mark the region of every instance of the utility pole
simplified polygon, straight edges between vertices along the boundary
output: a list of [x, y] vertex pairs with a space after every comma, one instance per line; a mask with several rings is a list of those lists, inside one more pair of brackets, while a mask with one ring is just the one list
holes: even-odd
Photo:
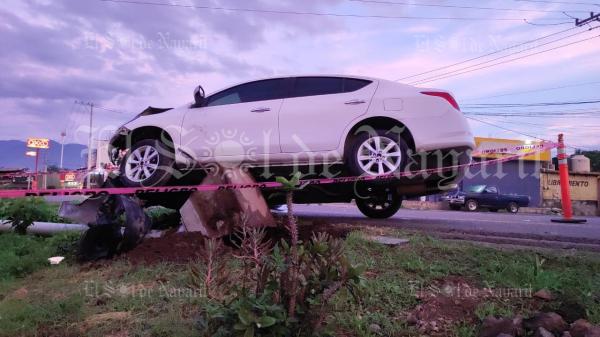
[[60, 166], [59, 166], [62, 171], [63, 167], [64, 151], [64, 141], [66, 134], [66, 130], [65, 130], [61, 132], [61, 145], [60, 162]]
[[92, 139], [93, 134], [92, 130], [93, 124], [93, 111], [94, 103], [92, 102], [86, 102], [76, 101], [77, 104], [88, 106], [90, 107], [89, 130], [88, 148], [87, 159], [87, 175], [86, 173], [87, 178], [86, 183], [87, 181], [87, 186], [89, 189], [91, 182], [91, 178], [90, 174], [92, 165]]
[[575, 20], [575, 25], [579, 27], [580, 26], [596, 21], [600, 21], [600, 13], [598, 13], [590, 12], [590, 17], [586, 18], [581, 20], [577, 18]]

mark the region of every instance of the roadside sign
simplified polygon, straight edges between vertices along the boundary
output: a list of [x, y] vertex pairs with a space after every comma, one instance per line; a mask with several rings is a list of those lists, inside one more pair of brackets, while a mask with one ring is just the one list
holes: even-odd
[[28, 138], [27, 141], [27, 146], [28, 148], [47, 149], [49, 148], [49, 139], [43, 138]]

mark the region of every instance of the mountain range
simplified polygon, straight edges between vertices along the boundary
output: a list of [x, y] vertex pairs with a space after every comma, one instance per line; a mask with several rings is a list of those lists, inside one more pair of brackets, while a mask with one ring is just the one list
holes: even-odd
[[[33, 172], [35, 165], [35, 157], [25, 156], [25, 152], [32, 150], [27, 148], [25, 141], [15, 140], [0, 140], [0, 168], [27, 168]], [[74, 169], [86, 166], [87, 146], [80, 144], [73, 143], [64, 145], [64, 153], [63, 168]], [[39, 167], [40, 171], [46, 165], [52, 165], [59, 166], [60, 162], [60, 158], [61, 146], [59, 142], [50, 139], [49, 149], [44, 149], [40, 150]]]

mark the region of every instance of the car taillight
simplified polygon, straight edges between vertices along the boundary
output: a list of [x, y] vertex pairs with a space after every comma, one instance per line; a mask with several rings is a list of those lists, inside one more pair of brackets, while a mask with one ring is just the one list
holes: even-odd
[[446, 92], [430, 91], [425, 91], [420, 93], [426, 95], [439, 97], [444, 99], [457, 110], [461, 110], [458, 104], [452, 95]]

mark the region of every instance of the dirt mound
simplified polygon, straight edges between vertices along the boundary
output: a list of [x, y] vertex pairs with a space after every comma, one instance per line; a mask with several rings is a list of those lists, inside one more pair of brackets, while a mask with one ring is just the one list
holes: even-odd
[[[159, 238], [147, 238], [138, 246], [121, 256], [134, 264], [152, 264], [162, 262], [169, 262], [179, 264], [184, 264], [199, 258], [202, 253], [204, 238], [200, 233], [171, 233]], [[334, 237], [344, 238], [351, 229], [344, 226], [315, 222], [302, 224], [299, 227], [299, 235], [302, 241], [309, 241], [313, 232], [326, 232], [330, 234]], [[268, 236], [272, 243], [278, 242], [282, 239], [288, 240], [288, 233], [281, 225], [280, 227], [267, 229]], [[236, 247], [227, 238], [225, 240], [226, 245], [230, 247]]]
[[126, 259], [134, 264], [151, 264], [161, 262], [184, 263], [197, 259], [201, 255], [204, 239], [200, 233], [173, 233], [159, 238], [147, 238], [139, 245], [132, 250], [123, 255], [122, 258]]

